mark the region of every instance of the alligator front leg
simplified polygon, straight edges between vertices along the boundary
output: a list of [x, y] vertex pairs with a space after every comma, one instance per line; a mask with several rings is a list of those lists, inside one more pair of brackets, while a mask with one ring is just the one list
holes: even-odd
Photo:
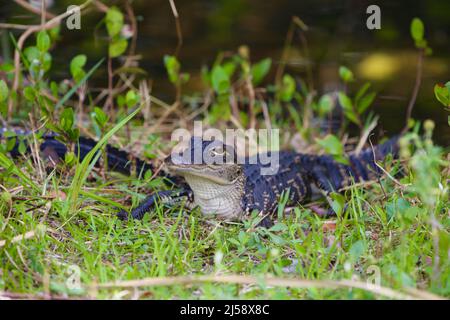
[[[148, 197], [137, 207], [131, 211], [131, 215], [133, 219], [141, 220], [145, 214], [145, 213], [150, 211], [154, 206], [156, 201], [160, 199], [160, 203], [169, 206], [174, 206], [184, 202], [187, 208], [193, 207], [193, 195], [192, 190], [188, 189], [183, 189], [181, 190], [167, 190], [156, 192]], [[123, 220], [127, 220], [129, 215], [125, 210], [121, 210], [117, 215], [119, 219]]]

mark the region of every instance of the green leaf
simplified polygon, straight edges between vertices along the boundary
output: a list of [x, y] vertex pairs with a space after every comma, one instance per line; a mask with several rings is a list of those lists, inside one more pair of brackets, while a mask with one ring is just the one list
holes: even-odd
[[61, 114], [60, 119], [60, 125], [63, 130], [67, 132], [68, 132], [72, 129], [75, 119], [74, 113], [72, 108], [65, 108]]
[[320, 116], [322, 116], [331, 112], [334, 106], [333, 100], [331, 96], [332, 95], [326, 94], [319, 99], [318, 106], [318, 111]]
[[15, 147], [17, 138], [15, 137], [13, 137], [6, 140], [6, 150], [9, 151], [10, 151]]
[[315, 139], [319, 146], [320, 146], [324, 149], [326, 153], [333, 155], [342, 155], [344, 150], [344, 148], [341, 142], [335, 135], [329, 134], [322, 139]]
[[19, 143], [18, 149], [19, 153], [24, 154], [26, 153], [27, 146], [26, 145], [24, 141], [25, 140], [20, 140]]
[[279, 91], [280, 99], [285, 102], [287, 102], [291, 101], [293, 97], [296, 90], [296, 86], [295, 79], [291, 76], [289, 74], [285, 74], [283, 77], [282, 82], [282, 86]]
[[27, 47], [24, 51], [24, 55], [28, 61], [28, 63], [32, 63], [35, 60], [39, 60], [40, 58], [40, 52], [38, 48], [33, 46], [29, 47]]
[[3, 102], [7, 100], [9, 96], [9, 90], [7, 85], [5, 81], [4, 80], [0, 80], [0, 102]]
[[72, 75], [74, 78], [78, 75], [83, 71], [83, 67], [85, 66], [87, 59], [86, 55], [82, 54], [76, 56], [71, 60], [70, 67], [70, 71]]
[[129, 90], [126, 95], [125, 98], [126, 103], [129, 108], [133, 107], [135, 105], [139, 102], [139, 95], [133, 90]]
[[412, 37], [416, 43], [417, 43], [423, 40], [424, 34], [424, 25], [420, 18], [414, 18], [411, 23], [410, 28], [410, 32]]
[[74, 165], [76, 162], [76, 157], [74, 152], [68, 151], [70, 152], [65, 153], [64, 161], [65, 163], [66, 164], [70, 166]]
[[95, 121], [96, 121], [100, 128], [103, 128], [108, 121], [109, 119], [108, 115], [101, 109], [98, 107], [94, 107], [94, 111], [92, 114], [93, 117]]
[[24, 95], [24, 96], [28, 101], [33, 102], [36, 98], [36, 90], [32, 87], [29, 86], [25, 87], [23, 91]]
[[261, 83], [261, 82], [268, 73], [270, 69], [271, 65], [271, 58], [267, 58], [262, 60], [255, 64], [251, 67], [252, 81], [255, 86]]
[[230, 79], [233, 75], [236, 69], [236, 65], [237, 66], [235, 61], [228, 61], [224, 63], [223, 62], [222, 66], [225, 71], [227, 74]]
[[42, 52], [47, 52], [50, 47], [50, 38], [46, 31], [42, 30], [37, 35], [37, 48]]
[[341, 92], [339, 92], [338, 95], [338, 99], [340, 104], [343, 108], [344, 110], [351, 109], [352, 109], [352, 102], [351, 98], [346, 95], [345, 93]]
[[437, 100], [445, 106], [448, 107], [450, 107], [450, 82], [446, 82], [448, 83], [445, 85], [440, 84], [436, 84], [434, 87], [434, 92]]
[[351, 121], [357, 124], [359, 124], [358, 118], [353, 109], [353, 104], [351, 98], [346, 95], [345, 93], [339, 91], [338, 96], [338, 100], [344, 111], [345, 116]]
[[332, 200], [331, 206], [334, 212], [339, 216], [342, 214], [345, 206], [345, 199], [343, 195], [338, 193], [333, 193], [329, 194], [333, 201]]
[[179, 78], [180, 64], [176, 57], [174, 56], [169, 55], [165, 55], [164, 58], [164, 63], [171, 83], [175, 84], [178, 82]]
[[339, 74], [342, 80], [347, 83], [350, 82], [354, 81], [354, 76], [352, 71], [346, 67], [344, 66], [340, 66], [339, 70]]
[[73, 87], [65, 94], [63, 98], [59, 100], [55, 107], [55, 111], [56, 110], [64, 104], [76, 91], [83, 83], [87, 81], [87, 80], [101, 64], [104, 60], [105, 59], [101, 59], [96, 65], [92, 67], [86, 75]]
[[366, 95], [361, 99], [359, 101], [357, 104], [357, 109], [360, 114], [364, 113], [369, 106], [371, 105], [374, 100], [376, 96], [376, 92], [372, 92]]
[[52, 94], [54, 97], [58, 97], [58, 94], [59, 90], [58, 85], [55, 81], [51, 81], [50, 83], [50, 87]]
[[42, 64], [42, 68], [44, 71], [48, 71], [51, 67], [52, 59], [51, 55], [47, 52], [43, 54], [42, 60], [43, 58]]
[[218, 65], [213, 68], [211, 76], [211, 80], [213, 89], [219, 94], [222, 94], [228, 92], [230, 85], [230, 80], [227, 73], [226, 72], [222, 66]]
[[121, 55], [126, 51], [128, 44], [127, 40], [123, 38], [117, 38], [112, 41], [109, 46], [109, 55], [112, 59]]
[[363, 254], [366, 250], [366, 245], [364, 241], [360, 240], [359, 240], [352, 244], [352, 245], [350, 249], [349, 248], [349, 253], [352, 260], [353, 261], [357, 261]]
[[120, 10], [116, 7], [112, 6], [114, 7], [109, 8], [106, 14], [106, 26], [109, 36], [112, 38], [119, 34], [122, 29], [124, 21], [124, 19], [123, 15]]
[[356, 94], [354, 99], [356, 104], [358, 104], [358, 102], [365, 94], [369, 88], [370, 88], [371, 84], [367, 82], [360, 88]]

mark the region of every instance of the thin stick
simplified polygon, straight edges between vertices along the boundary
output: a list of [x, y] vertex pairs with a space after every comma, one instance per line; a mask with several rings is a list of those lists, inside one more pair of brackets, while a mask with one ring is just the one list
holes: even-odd
[[423, 49], [419, 49], [418, 61], [417, 65], [416, 74], [415, 84], [411, 98], [408, 105], [406, 114], [405, 125], [404, 129], [402, 130], [402, 134], [404, 134], [408, 129], [408, 124], [411, 118], [412, 112], [412, 110], [415, 104], [417, 98], [418, 92], [420, 88], [422, 77], [423, 62], [424, 56], [424, 51]]
[[31, 27], [30, 26], [30, 25], [15, 24], [5, 23], [0, 23], [0, 29], [11, 29], [26, 30]]
[[175, 18], [176, 29], [177, 37], [178, 40], [176, 49], [174, 55], [177, 56], [178, 56], [180, 50], [183, 43], [183, 38], [182, 34], [180, 21], [178, 12], [177, 11], [174, 1], [175, 0], [169, 0], [170, 5], [172, 10], [172, 12]]
[[46, 0], [41, 0], [41, 25], [44, 25], [46, 21]]
[[248, 92], [249, 100], [249, 108], [250, 120], [250, 124], [249, 124], [251, 129], [254, 129], [256, 125], [256, 115], [254, 111], [255, 98], [255, 94], [252, 82], [250, 76], [246, 78], [246, 83]]
[[[27, 10], [38, 15], [42, 14], [40, 13], [42, 12], [38, 9], [34, 7], [24, 0], [14, 0], [17, 4], [21, 6]], [[51, 19], [55, 17], [55, 15], [51, 13], [47, 12], [45, 12], [45, 15], [47, 19]]]
[[377, 126], [378, 118], [375, 118], [368, 127], [364, 130], [363, 135], [362, 135], [356, 148], [355, 149], [354, 153], [357, 155], [360, 153], [366, 142], [369, 136], [373, 129]]
[[230, 284], [236, 284], [257, 285], [263, 283], [267, 286], [279, 287], [302, 288], [327, 288], [331, 289], [338, 288], [344, 288], [348, 289], [353, 288], [364, 290], [375, 294], [395, 299], [435, 299], [437, 300], [445, 298], [435, 295], [429, 294], [423, 294], [417, 291], [406, 293], [400, 292], [393, 289], [372, 284], [360, 281], [348, 280], [315, 280], [292, 278], [259, 277], [240, 275], [205, 275], [203, 276], [183, 276], [147, 278], [139, 280], [117, 281], [91, 285], [90, 288], [94, 290], [98, 289], [117, 288], [132, 288], [152, 286], [189, 285], [210, 282]]

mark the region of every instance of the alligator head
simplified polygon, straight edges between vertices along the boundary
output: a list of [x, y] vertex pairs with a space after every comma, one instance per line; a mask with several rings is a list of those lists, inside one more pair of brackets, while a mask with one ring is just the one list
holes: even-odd
[[239, 164], [237, 160], [237, 156], [234, 148], [218, 140], [207, 141], [197, 137], [193, 137], [190, 141], [188, 147], [181, 152], [173, 152], [165, 161], [169, 171], [173, 174], [181, 176], [186, 180], [193, 192], [195, 204], [199, 206], [203, 214], [210, 215], [216, 215], [220, 218], [231, 220], [239, 218], [242, 211], [241, 203], [244, 193], [245, 177], [243, 171], [243, 165]]

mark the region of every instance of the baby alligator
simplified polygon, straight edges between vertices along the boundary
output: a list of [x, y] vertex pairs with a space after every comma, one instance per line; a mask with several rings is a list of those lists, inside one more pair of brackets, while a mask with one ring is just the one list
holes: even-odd
[[[283, 194], [287, 197], [287, 206], [304, 203], [318, 196], [324, 196], [357, 182], [377, 179], [382, 173], [376, 162], [382, 160], [389, 154], [396, 158], [398, 151], [398, 137], [394, 137], [381, 145], [363, 150], [359, 154], [349, 153], [346, 164], [335, 161], [332, 156], [303, 154], [290, 151], [284, 151], [269, 153], [270, 159], [278, 159], [276, 165], [267, 173], [268, 164], [262, 161], [260, 155], [241, 159], [237, 156], [234, 148], [218, 140], [207, 141], [194, 136], [182, 155], [173, 153], [164, 161], [169, 173], [160, 173], [170, 185], [176, 189], [160, 191], [152, 194], [130, 213], [132, 218], [140, 219], [153, 208], [158, 198], [162, 204], [171, 206], [182, 203], [188, 209], [199, 207], [202, 214], [214, 216], [226, 220], [243, 220], [255, 210], [262, 216], [269, 216], [277, 210], [278, 204]], [[137, 173], [150, 169], [154, 171], [152, 164], [132, 157], [126, 152], [107, 144], [106, 149], [108, 168], [129, 175], [134, 167]], [[43, 135], [44, 142], [40, 146], [40, 151], [51, 158], [63, 158], [69, 147], [57, 140], [55, 134]], [[81, 137], [74, 145], [74, 150], [81, 161], [96, 144], [94, 140]], [[120, 219], [127, 219], [129, 214], [122, 210], [117, 214]], [[12, 157], [18, 156], [18, 141], [11, 152]], [[197, 152], [208, 157], [201, 157], [200, 161], [193, 161]], [[16, 130], [16, 134], [27, 134]]]

